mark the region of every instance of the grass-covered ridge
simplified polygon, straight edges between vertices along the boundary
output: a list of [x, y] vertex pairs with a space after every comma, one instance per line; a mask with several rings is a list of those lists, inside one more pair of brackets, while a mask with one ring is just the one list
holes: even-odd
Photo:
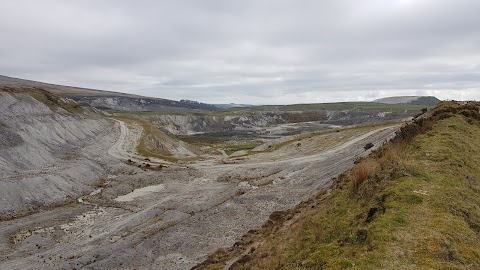
[[372, 102], [338, 102], [334, 103], [324, 103], [304, 104], [282, 105], [265, 105], [252, 107], [240, 108], [232, 108], [228, 111], [234, 111], [238, 112], [245, 111], [276, 111], [274, 110], [283, 111], [305, 111], [328, 110], [348, 110], [371, 111], [382, 111], [386, 110], [393, 111], [402, 111], [406, 110], [413, 111], [419, 111], [425, 107], [432, 107], [431, 105], [415, 104], [387, 104]]
[[150, 117], [158, 115], [178, 115], [223, 117], [228, 116], [240, 116], [249, 115], [254, 113], [267, 112], [285, 113], [294, 112], [303, 112], [303, 116], [307, 117], [315, 112], [322, 111], [347, 111], [352, 110], [364, 112], [382, 112], [386, 111], [393, 112], [402, 112], [407, 111], [413, 115], [419, 112], [425, 107], [432, 108], [433, 104], [387, 104], [372, 102], [337, 102], [335, 103], [294, 104], [292, 105], [266, 105], [247, 107], [235, 107], [223, 110], [207, 111], [208, 110], [199, 111], [189, 110], [191, 111], [160, 112], [145, 111], [135, 112], [118, 111], [117, 114], [133, 117], [140, 117], [147, 119]]
[[441, 101], [437, 98], [432, 96], [423, 96], [421, 97], [420, 97], [416, 100], [410, 103], [410, 104], [414, 105], [431, 106], [436, 106]]
[[0, 86], [0, 91], [12, 93], [26, 94], [29, 95], [33, 98], [47, 106], [51, 109], [55, 111], [59, 109], [62, 109], [71, 113], [81, 113], [85, 110], [74, 101], [62, 98], [59, 96], [41, 88], [23, 87], [18, 87]]
[[245, 236], [243, 240], [230, 250], [220, 250], [210, 256], [208, 261], [198, 268], [211, 269], [222, 269], [227, 261], [237, 258], [231, 269], [480, 269], [480, 154], [480, 122], [479, 103], [463, 106], [452, 103], [443, 103], [424, 118], [419, 118], [415, 123], [405, 126], [394, 141], [361, 161], [350, 171], [343, 175], [327, 190], [292, 210], [273, 214], [263, 228]]

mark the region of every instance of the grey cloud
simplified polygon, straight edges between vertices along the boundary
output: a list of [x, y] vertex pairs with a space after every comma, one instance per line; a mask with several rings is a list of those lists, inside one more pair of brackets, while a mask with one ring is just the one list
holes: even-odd
[[92, 1], [46, 1], [18, 0], [0, 2], [0, 30], [2, 37], [0, 44], [0, 74], [43, 81], [177, 99], [187, 98], [208, 102], [274, 103], [317, 102], [348, 100], [364, 100], [399, 94], [435, 94], [442, 98], [460, 96], [471, 99], [480, 99], [480, 66], [480, 17], [476, 14], [480, 8], [480, 2], [473, 0], [399, 0], [319, 1], [259, 0], [235, 1], [231, 0], [135, 1]]

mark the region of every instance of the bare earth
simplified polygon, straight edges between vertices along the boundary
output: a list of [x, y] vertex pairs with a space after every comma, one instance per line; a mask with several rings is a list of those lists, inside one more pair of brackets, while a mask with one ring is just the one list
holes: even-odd
[[[144, 171], [134, 166], [118, 165], [107, 174], [103, 182], [89, 195], [81, 197], [78, 202], [8, 221], [0, 222], [0, 269], [189, 269], [205, 259], [207, 255], [218, 248], [231, 246], [247, 231], [260, 227], [273, 211], [290, 208], [317, 192], [339, 174], [350, 168], [356, 158], [369, 153], [362, 148], [370, 141], [378, 146], [393, 136], [399, 125], [379, 127], [349, 129], [302, 138], [274, 151], [226, 159], [221, 155], [194, 162], [176, 165], [160, 160], [147, 161], [154, 166], [162, 164], [170, 165], [160, 171]], [[133, 129], [119, 120], [111, 131], [118, 139], [109, 146], [107, 153], [115, 160], [131, 159], [138, 162], [146, 161], [143, 157], [132, 152], [142, 131]], [[140, 189], [134, 194], [127, 195], [135, 189]]]

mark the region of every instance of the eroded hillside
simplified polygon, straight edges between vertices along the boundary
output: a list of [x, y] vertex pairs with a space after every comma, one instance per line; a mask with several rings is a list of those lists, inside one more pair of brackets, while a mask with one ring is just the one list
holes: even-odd
[[114, 137], [108, 130], [112, 123], [81, 108], [73, 102], [55, 96], [43, 90], [30, 88], [6, 88], [0, 89], [0, 195], [2, 201], [0, 205], [0, 218], [9, 218], [25, 214], [29, 212], [70, 202], [85, 193], [92, 190], [91, 185], [107, 172], [108, 164], [113, 165], [109, 160], [104, 158], [98, 150], [107, 148]]

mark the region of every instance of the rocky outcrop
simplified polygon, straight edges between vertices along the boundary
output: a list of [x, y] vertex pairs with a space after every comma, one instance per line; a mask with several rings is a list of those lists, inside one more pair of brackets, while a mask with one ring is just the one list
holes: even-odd
[[328, 110], [306, 111], [262, 111], [250, 112], [244, 115], [231, 115], [222, 117], [218, 116], [200, 115], [184, 115], [174, 114], [149, 116], [148, 121], [154, 123], [157, 127], [165, 129], [172, 134], [181, 135], [191, 135], [199, 133], [205, 133], [240, 134], [248, 132], [257, 132], [261, 133], [265, 128], [283, 124], [289, 124], [311, 122], [315, 122], [324, 124], [345, 126], [350, 125], [372, 124], [381, 122], [396, 121], [411, 117], [415, 114], [408, 110], [382, 111], [364, 111], [356, 109], [350, 110]]
[[191, 115], [159, 115], [153, 116], [148, 120], [152, 122], [157, 126], [161, 127], [173, 134], [182, 135], [189, 135], [197, 133], [214, 132], [221, 132], [225, 133], [239, 131], [255, 131], [267, 127], [281, 124], [296, 123], [314, 121], [322, 121], [327, 119], [327, 114], [323, 111], [313, 111], [309, 112], [291, 111], [286, 112], [278, 111], [269, 111], [265, 112], [253, 112], [246, 115], [236, 115], [220, 117], [221, 116], [211, 116], [205, 115], [201, 116]]

